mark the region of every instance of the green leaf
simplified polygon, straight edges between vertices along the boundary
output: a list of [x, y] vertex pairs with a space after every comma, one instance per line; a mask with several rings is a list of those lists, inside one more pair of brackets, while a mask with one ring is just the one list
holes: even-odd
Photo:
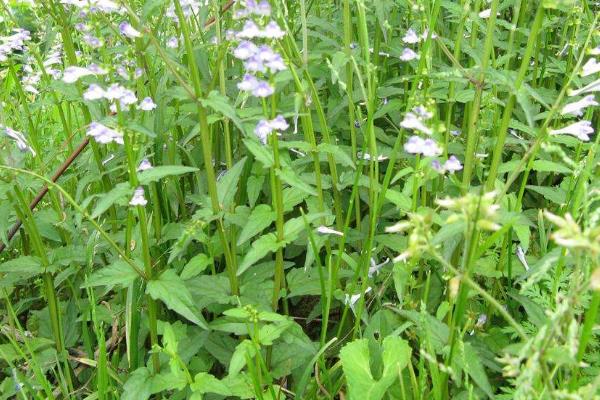
[[240, 176], [244, 168], [244, 165], [246, 161], [246, 157], [244, 157], [240, 160], [219, 179], [217, 185], [218, 198], [222, 208], [228, 208], [233, 201], [234, 197], [237, 192]]
[[477, 352], [469, 343], [462, 343], [462, 361], [461, 359], [463, 369], [473, 380], [486, 395], [491, 398], [494, 398], [494, 394], [483, 365]]
[[200, 99], [200, 103], [205, 107], [211, 108], [216, 112], [223, 115], [232, 121], [240, 131], [244, 132], [245, 131], [240, 119], [236, 112], [235, 108], [230, 104], [229, 99], [217, 91], [213, 90], [208, 94], [206, 98]]
[[123, 386], [123, 393], [121, 396], [121, 400], [146, 400], [152, 395], [152, 376], [150, 372], [147, 368], [143, 367], [144, 368], [139, 368], [129, 375], [128, 379]]
[[272, 233], [269, 233], [262, 236], [253, 243], [251, 248], [246, 255], [238, 268], [237, 275], [239, 276], [251, 266], [269, 253], [275, 251], [282, 246], [282, 243], [278, 243], [276, 236]]
[[194, 310], [194, 304], [190, 293], [183, 281], [174, 271], [169, 269], [163, 272], [158, 279], [149, 281], [147, 286], [146, 293], [156, 300], [161, 300], [170, 309], [178, 313], [192, 322], [205, 329], [208, 329], [206, 322], [202, 316]]
[[246, 339], [237, 345], [235, 350], [231, 358], [229, 365], [229, 377], [233, 377], [237, 376], [242, 369], [246, 364], [246, 359], [254, 357], [256, 350], [255, 346], [250, 340]]
[[572, 173], [571, 169], [561, 164], [552, 161], [546, 160], [534, 160], [532, 169], [539, 172], [548, 172], [568, 174]]
[[563, 189], [556, 187], [551, 187], [531, 185], [527, 185], [526, 188], [534, 191], [540, 194], [545, 198], [559, 205], [565, 204], [566, 200], [566, 193]]
[[277, 170], [277, 174], [282, 180], [293, 188], [304, 192], [311, 195], [316, 196], [317, 194], [316, 190], [311, 186], [307, 183], [302, 180], [292, 169], [288, 167], [284, 167], [284, 168]]
[[354, 163], [350, 155], [349, 155], [340, 148], [342, 147], [326, 143], [322, 143], [317, 146], [318, 151], [327, 153], [331, 154], [336, 162], [342, 165], [350, 167], [354, 169], [355, 168]]
[[171, 165], [167, 166], [156, 166], [150, 169], [143, 171], [138, 176], [139, 183], [142, 185], [157, 181], [167, 176], [180, 175], [192, 172], [198, 171], [198, 168], [191, 167], [187, 166], [175, 165]]
[[212, 263], [213, 259], [209, 257], [205, 254], [199, 254], [190, 259], [189, 261], [184, 267], [181, 273], [181, 278], [184, 280], [190, 279], [200, 274]]
[[264, 204], [260, 204], [253, 210], [248, 219], [238, 238], [237, 245], [241, 245], [254, 236], [259, 233], [272, 224], [275, 219], [275, 214], [269, 205]]
[[208, 393], [212, 393], [224, 396], [233, 396], [228, 386], [224, 383], [212, 375], [204, 372], [197, 374], [194, 378], [194, 382], [190, 385], [190, 389], [195, 393], [203, 394]]
[[382, 352], [383, 368], [382, 376], [379, 380], [375, 380], [371, 372], [370, 365], [369, 343], [367, 339], [356, 340], [345, 345], [340, 352], [340, 357], [346, 378], [350, 400], [360, 400], [365, 399], [374, 400], [378, 400], [382, 399], [387, 390], [398, 377], [401, 370], [407, 366], [410, 359], [411, 350], [407, 342], [399, 337], [389, 336], [384, 339]]
[[260, 143], [255, 139], [246, 138], [243, 141], [247, 149], [254, 155], [255, 159], [261, 162], [265, 168], [271, 168], [274, 164], [273, 154], [270, 152], [266, 146]]
[[134, 281], [138, 276], [137, 272], [132, 269], [124, 260], [119, 260], [111, 264], [102, 268], [91, 274], [86, 283], [81, 287], [108, 286], [113, 286], [118, 285], [125, 287]]
[[91, 215], [92, 218], [96, 218], [103, 214], [107, 210], [114, 204], [131, 196], [133, 190], [131, 186], [128, 182], [124, 182], [118, 184], [109, 192], [105, 194], [101, 195]]
[[43, 269], [39, 259], [37, 257], [29, 256], [21, 256], [0, 264], [0, 273], [14, 273], [31, 275], [35, 275], [43, 272]]

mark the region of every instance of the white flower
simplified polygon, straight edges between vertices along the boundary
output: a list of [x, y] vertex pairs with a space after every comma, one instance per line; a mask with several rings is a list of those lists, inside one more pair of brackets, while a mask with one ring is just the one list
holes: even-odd
[[274, 120], [269, 121], [269, 124], [273, 130], [284, 131], [288, 129], [289, 125], [285, 119], [282, 115], [278, 115]]
[[144, 190], [142, 186], [139, 186], [139, 187], [135, 189], [133, 196], [130, 201], [128, 205], [135, 206], [144, 206], [148, 203], [144, 196]]
[[600, 72], [600, 65], [595, 58], [591, 58], [582, 66], [581, 76], [584, 77], [595, 73]]
[[269, 134], [273, 131], [273, 129], [269, 121], [263, 119], [259, 121], [255, 128], [254, 132], [255, 134], [264, 145], [265, 143], [266, 145]]
[[[361, 298], [361, 294], [360, 293], [351, 296], [347, 294], [345, 294], [345, 298], [344, 303], [348, 305], [349, 305], [353, 312], [355, 312], [355, 311], [354, 307], [357, 301]], [[371, 291], [372, 289], [373, 288], [369, 287], [365, 290], [365, 294]]]
[[240, 42], [240, 43], [234, 51], [233, 53], [235, 57], [241, 60], [246, 60], [252, 57], [257, 53], [258, 49], [256, 45], [249, 41], [245, 40]]
[[96, 122], [92, 122], [89, 126], [86, 134], [93, 137], [97, 143], [103, 144], [107, 144], [113, 142], [120, 144], [123, 144], [123, 134], [120, 132], [107, 127], [101, 124]]
[[590, 139], [589, 134], [595, 133], [591, 125], [591, 122], [586, 120], [582, 120], [567, 126], [561, 129], [555, 130], [550, 130], [550, 135], [556, 135], [565, 134], [574, 136], [578, 138], [583, 141], [589, 141]]
[[255, 89], [258, 84], [258, 79], [254, 76], [250, 74], [245, 74], [243, 80], [237, 84], [238, 89], [244, 91], [251, 91]]
[[576, 96], [582, 94], [596, 92], [600, 91], [600, 79], [597, 80], [592, 82], [584, 87], [577, 90], [570, 90], [568, 94], [570, 95], [568, 96]]
[[516, 254], [520, 262], [521, 262], [527, 272], [529, 270], [529, 266], [525, 256], [525, 253], [523, 249], [520, 245], [517, 245], [516, 250]]
[[595, 100], [594, 95], [588, 95], [578, 101], [565, 105], [560, 113], [564, 115], [569, 114], [576, 116], [581, 116], [583, 113], [583, 109], [584, 109], [590, 106], [595, 106], [599, 105]]
[[592, 55], [600, 55], [600, 45], [595, 48], [589, 51], [591, 52], [588, 52]]
[[96, 84], [91, 84], [88, 88], [84, 93], [83, 95], [84, 99], [90, 101], [97, 100], [101, 99], [105, 97], [105, 92], [103, 88]]
[[124, 22], [119, 25], [119, 29], [121, 33], [122, 34], [130, 38], [136, 38], [141, 37], [141, 33], [134, 28], [127, 22]]
[[462, 170], [463, 167], [458, 158], [453, 155], [452, 154], [444, 164], [442, 168], [446, 171], [453, 173], [454, 172]]
[[403, 119], [400, 124], [402, 128], [415, 130], [420, 131], [430, 136], [432, 133], [431, 129], [424, 125], [420, 118], [416, 114], [412, 112], [408, 112]]
[[416, 53], [416, 52], [409, 48], [404, 48], [399, 58], [403, 61], [409, 61], [417, 59], [419, 59], [419, 54]]
[[73, 83], [77, 81], [81, 78], [86, 76], [95, 75], [103, 75], [107, 73], [104, 69], [92, 64], [88, 68], [73, 66], [67, 67], [64, 71], [62, 80], [66, 83]]
[[371, 265], [368, 271], [368, 276], [371, 277], [374, 275], [378, 274], [379, 270], [389, 262], [390, 260], [391, 259], [387, 258], [382, 262], [383, 263], [377, 264], [375, 259], [371, 257], [370, 263], [371, 261]]
[[175, 49], [173, 48], [178, 48], [179, 44], [178, 43], [178, 39], [175, 37], [171, 37], [167, 40], [166, 45], [169, 48]]
[[280, 39], [284, 37], [285, 35], [285, 31], [283, 31], [275, 21], [270, 21], [260, 33], [259, 37], [274, 39]]
[[331, 234], [341, 236], [343, 236], [343, 233], [328, 227], [324, 226], [320, 226], [317, 228], [317, 232], [323, 234]]
[[261, 32], [258, 26], [252, 21], [246, 21], [243, 28], [240, 32], [237, 33], [237, 37], [240, 38], [246, 38], [250, 39], [261, 36]]
[[151, 163], [150, 162], [147, 158], [144, 158], [140, 163], [138, 167], [137, 166], [137, 171], [140, 172], [153, 168]]
[[154, 110], [157, 106], [150, 97], [146, 97], [139, 103], [141, 104], [137, 107], [139, 110], [148, 111]]
[[488, 9], [481, 11], [478, 15], [480, 18], [485, 19], [489, 18], [491, 15], [491, 9]]
[[439, 156], [442, 152], [436, 142], [431, 139], [423, 139], [417, 136], [411, 136], [408, 140], [404, 145], [405, 151], [411, 154], [421, 154], [427, 157]]
[[419, 42], [420, 38], [412, 28], [409, 28], [406, 33], [402, 39], [403, 42], [409, 44], [414, 44]]
[[18, 149], [22, 152], [29, 151], [31, 152], [33, 156], [36, 156], [36, 152], [31, 147], [28, 143], [25, 137], [22, 133], [15, 130], [9, 127], [4, 127], [0, 124], [0, 128], [4, 128], [5, 135], [9, 137], [10, 139], [14, 140], [16, 144]]
[[[363, 154], [360, 152], [358, 152], [357, 155], [358, 158], [362, 158], [364, 160], [369, 161], [373, 158], [369, 153], [365, 153]], [[388, 157], [383, 155], [378, 155], [376, 159], [377, 162], [380, 162], [388, 159]]]

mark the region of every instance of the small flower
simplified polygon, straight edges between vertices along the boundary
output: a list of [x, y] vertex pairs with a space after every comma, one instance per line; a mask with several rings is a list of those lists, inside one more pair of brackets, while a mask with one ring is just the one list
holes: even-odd
[[596, 47], [595, 48], [590, 50], [589, 53], [592, 55], [600, 55], [600, 45]]
[[238, 89], [244, 91], [252, 91], [257, 87], [258, 83], [258, 79], [254, 76], [250, 74], [245, 74], [243, 80], [237, 84]]
[[36, 153], [33, 149], [28, 143], [24, 135], [20, 132], [13, 129], [9, 127], [4, 127], [0, 124], [0, 128], [4, 128], [5, 135], [9, 137], [10, 139], [14, 140], [16, 144], [18, 149], [22, 152], [30, 151], [34, 157]]
[[136, 38], [141, 37], [141, 33], [134, 28], [127, 22], [124, 22], [119, 25], [119, 29], [121, 33], [122, 34], [130, 38]]
[[[357, 155], [358, 158], [362, 158], [364, 160], [369, 161], [373, 159], [373, 157], [368, 153], [364, 153], [358, 152]], [[380, 154], [381, 155], [378, 155], [375, 161], [380, 162], [384, 161], [388, 159], [388, 157]]]
[[93, 48], [97, 48], [102, 47], [102, 43], [103, 44], [101, 40], [94, 36], [89, 34], [85, 34], [83, 37], [83, 39], [87, 44]]
[[240, 38], [246, 38], [250, 39], [261, 36], [261, 32], [258, 26], [252, 21], [246, 21], [243, 28], [240, 32], [237, 33], [237, 37]]
[[167, 40], [166, 44], [167, 48], [169, 48], [173, 49], [178, 48], [179, 45], [178, 40], [176, 37], [171, 37]]
[[144, 196], [144, 190], [142, 186], [139, 186], [139, 187], [135, 189], [133, 196], [130, 201], [128, 205], [135, 206], [144, 206], [148, 203]]
[[600, 63], [597, 62], [595, 58], [591, 58], [582, 66], [581, 76], [584, 77], [595, 73], [600, 72]]
[[462, 132], [459, 130], [451, 130], [450, 133], [453, 136], [460, 136]]
[[103, 88], [96, 84], [91, 84], [88, 88], [84, 93], [83, 95], [84, 99], [90, 101], [97, 100], [101, 99], [105, 97], [105, 92]]
[[246, 71], [251, 73], [254, 72], [263, 72], [267, 71], [261, 59], [256, 55], [252, 56], [252, 57], [248, 58], [244, 64]]
[[328, 227], [324, 226], [320, 226], [317, 228], [317, 232], [323, 234], [331, 234], [341, 236], [343, 236], [343, 233]]
[[81, 78], [86, 76], [95, 75], [102, 75], [107, 73], [106, 71], [96, 66], [92, 65], [88, 68], [73, 66], [67, 67], [64, 71], [62, 80], [66, 83], [73, 83], [77, 81]]
[[143, 74], [143, 69], [138, 67], [138, 68], [135, 69], [134, 74], [134, 78], [136, 79], [140, 78]]
[[520, 245], [517, 245], [516, 249], [516, 253], [517, 257], [521, 263], [524, 267], [526, 271], [528, 271], [530, 267], [529, 266], [525, 256], [525, 253], [523, 249]]
[[480, 314], [478, 318], [475, 325], [479, 329], [483, 327], [487, 321], [487, 315], [485, 314]]
[[461, 163], [458, 159], [458, 158], [453, 155], [452, 154], [444, 164], [442, 168], [446, 171], [453, 173], [457, 171], [459, 171], [463, 169], [463, 167]]
[[382, 267], [386, 265], [390, 260], [391, 259], [387, 258], [381, 263], [379, 265], [373, 257], [370, 261], [371, 265], [368, 271], [368, 276], [371, 277], [374, 275], [378, 274]]
[[252, 10], [252, 12], [260, 16], [270, 16], [271, 14], [271, 7], [268, 1], [266, 0], [261, 0]]
[[139, 103], [141, 104], [137, 107], [139, 110], [148, 111], [154, 110], [157, 106], [150, 97], [146, 97]]
[[416, 52], [409, 48], [404, 48], [400, 57], [399, 57], [401, 61], [405, 61], [405, 62], [417, 59], [419, 59], [419, 54], [416, 53]]
[[255, 128], [254, 132], [255, 134], [263, 144], [267, 143], [268, 136], [272, 133], [273, 129], [270, 122], [266, 120], [262, 119], [258, 123]]
[[278, 115], [275, 119], [271, 120], [269, 123], [272, 129], [279, 131], [284, 131], [288, 129], [289, 125], [285, 119], [282, 115]]
[[491, 15], [491, 9], [488, 9], [481, 11], [478, 15], [480, 18], [485, 19], [489, 18]]
[[422, 150], [424, 140], [418, 136], [411, 136], [404, 145], [404, 149], [407, 153], [414, 154], [420, 154]]
[[415, 130], [420, 131], [430, 136], [432, 133], [431, 129], [424, 125], [420, 118], [416, 114], [412, 112], [408, 112], [403, 119], [400, 124], [402, 128]]
[[412, 154], [421, 154], [426, 157], [432, 157], [440, 155], [442, 152], [436, 142], [431, 139], [423, 139], [417, 136], [411, 136], [408, 140], [404, 145], [405, 151]]
[[236, 48], [233, 53], [235, 57], [241, 60], [246, 60], [254, 56], [258, 52], [258, 47], [253, 43], [244, 39]]
[[256, 85], [252, 91], [253, 96], [261, 98], [264, 98], [270, 96], [274, 93], [274, 89], [268, 82], [264, 81], [258, 81]]
[[281, 71], [283, 71], [287, 69], [287, 67], [284, 62], [282, 57], [278, 54], [274, 54], [272, 58], [266, 63], [266, 65], [269, 69], [271, 73], [275, 73]]
[[280, 39], [284, 37], [285, 35], [285, 31], [283, 31], [275, 21], [270, 21], [260, 33], [260, 37], [271, 39]]
[[409, 28], [406, 33], [402, 39], [403, 42], [409, 44], [414, 44], [419, 42], [420, 38], [412, 28]]
[[582, 94], [596, 92], [600, 91], [600, 79], [594, 81], [587, 85], [579, 89], [575, 90], [569, 90], [568, 94], [570, 95], [568, 96], [576, 96]]
[[589, 134], [593, 134], [594, 130], [591, 125], [591, 122], [586, 120], [582, 120], [567, 126], [561, 129], [555, 130], [550, 130], [550, 135], [556, 135], [565, 134], [574, 136], [583, 141], [589, 141], [590, 139]]
[[97, 143], [103, 144], [107, 144], [113, 142], [120, 144], [124, 144], [123, 138], [123, 134], [120, 132], [107, 127], [101, 124], [96, 122], [92, 122], [88, 128], [86, 134], [93, 137]]
[[140, 172], [153, 168], [152, 164], [150, 162], [147, 158], [144, 158], [140, 163], [138, 167], [137, 166], [137, 171]]
[[575, 116], [579, 116], [583, 115], [583, 109], [584, 109], [590, 106], [595, 106], [600, 105], [595, 100], [594, 95], [588, 95], [580, 100], [566, 105], [562, 108], [561, 114], [565, 115], [566, 114], [570, 114]]
[[444, 168], [441, 164], [439, 160], [435, 159], [431, 161], [431, 167], [436, 171], [442, 174], [445, 173], [445, 169]]
[[425, 139], [423, 145], [422, 152], [423, 156], [428, 157], [432, 157], [440, 155], [442, 151], [434, 140], [430, 139]]
[[[361, 297], [361, 293], [350, 296], [351, 295], [345, 294], [345, 298], [344, 303], [350, 307], [353, 312], [355, 312], [355, 305]], [[371, 291], [372, 289], [373, 288], [369, 287], [365, 290], [365, 294]]]

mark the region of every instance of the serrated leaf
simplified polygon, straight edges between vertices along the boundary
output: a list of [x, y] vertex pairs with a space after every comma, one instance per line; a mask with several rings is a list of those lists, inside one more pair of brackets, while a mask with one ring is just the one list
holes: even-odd
[[275, 214], [269, 205], [264, 204], [260, 204], [252, 211], [247, 221], [238, 238], [237, 245], [241, 245], [254, 236], [259, 233], [272, 224], [275, 219]]
[[545, 198], [559, 205], [565, 204], [566, 200], [566, 194], [564, 190], [560, 188], [556, 187], [551, 187], [531, 185], [527, 185], [526, 188], [534, 191], [540, 194]]
[[37, 257], [29, 256], [21, 256], [0, 264], [0, 273], [13, 273], [33, 275], [43, 272], [43, 269], [39, 259]]
[[318, 195], [317, 194], [316, 189], [301, 179], [292, 169], [288, 167], [284, 167], [284, 168], [277, 170], [277, 175], [286, 183], [293, 188], [314, 196]]
[[142, 186], [159, 180], [167, 176], [181, 175], [184, 174], [198, 171], [198, 168], [186, 166], [178, 165], [170, 165], [168, 166], [156, 166], [150, 169], [144, 171], [139, 174], [138, 177], [139, 182]]
[[207, 266], [211, 264], [213, 260], [205, 254], [199, 254], [190, 259], [189, 261], [184, 267], [181, 273], [181, 278], [184, 280], [190, 279], [198, 275], [204, 271], [207, 267]]
[[246, 161], [246, 157], [244, 157], [240, 160], [219, 179], [217, 185], [217, 189], [219, 202], [223, 208], [228, 208], [233, 201], [234, 197], [237, 192], [240, 176], [244, 168], [244, 165]]
[[236, 112], [235, 108], [230, 104], [229, 99], [217, 91], [213, 90], [208, 94], [206, 98], [200, 99], [201, 104], [205, 107], [211, 108], [216, 112], [223, 115], [232, 121], [240, 131], [244, 132], [245, 131], [240, 119]]
[[318, 151], [328, 153], [332, 155], [336, 162], [342, 165], [350, 167], [354, 169], [355, 168], [354, 163], [350, 155], [343, 151], [341, 147], [334, 145], [326, 143], [322, 143], [317, 146]]
[[194, 378], [194, 382], [190, 385], [190, 389], [195, 393], [203, 394], [208, 393], [212, 393], [224, 396], [230, 396], [232, 395], [231, 391], [227, 385], [212, 375], [204, 372], [197, 374]]
[[493, 391], [477, 351], [468, 343], [462, 343], [462, 368], [473, 380], [482, 391], [490, 398], [494, 398]]
[[137, 272], [130, 267], [124, 260], [119, 260], [96, 271], [90, 275], [86, 283], [81, 287], [108, 286], [113, 286], [118, 285], [125, 287], [134, 281], [138, 276]]
[[546, 160], [535, 160], [533, 163], [532, 170], [540, 172], [548, 172], [568, 174], [572, 173], [571, 169], [561, 164], [552, 161]]
[[369, 345], [367, 339], [356, 340], [345, 345], [340, 352], [340, 357], [346, 378], [350, 400], [368, 399], [373, 400], [378, 400], [382, 399], [387, 390], [398, 377], [401, 370], [407, 366], [410, 359], [411, 350], [406, 341], [398, 337], [389, 336], [384, 339], [383, 344], [382, 358], [383, 362], [383, 370], [380, 380], [375, 380], [370, 369], [370, 362]]
[[205, 329], [209, 329], [204, 319], [195, 309], [192, 297], [183, 280], [172, 270], [168, 269], [161, 274], [157, 279], [148, 281], [146, 291], [153, 299], [162, 301], [170, 309], [178, 313], [187, 319]]
[[251, 266], [269, 253], [275, 251], [284, 244], [278, 242], [276, 237], [274, 233], [269, 233], [262, 236], [253, 243], [251, 248], [246, 255], [238, 268], [237, 275], [239, 276]]
[[246, 147], [254, 156], [258, 161], [262, 163], [265, 168], [271, 168], [274, 164], [273, 154], [271, 153], [265, 145], [263, 145], [256, 140], [247, 138], [243, 140]]
[[91, 215], [92, 218], [96, 218], [103, 214], [107, 210], [114, 204], [118, 202], [131, 196], [133, 190], [128, 182], [118, 183], [110, 192], [100, 195], [95, 207]]

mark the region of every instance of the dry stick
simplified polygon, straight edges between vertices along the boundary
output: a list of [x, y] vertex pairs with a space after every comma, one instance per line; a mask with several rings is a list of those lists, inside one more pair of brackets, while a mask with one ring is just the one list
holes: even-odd
[[[70, 155], [54, 174], [51, 179], [55, 183], [61, 176], [88, 145], [90, 139], [87, 136], [76, 149]], [[29, 206], [32, 211], [48, 192], [48, 186], [46, 183], [29, 205]], [[22, 221], [18, 220], [11, 228], [8, 233], [7, 240], [10, 242], [22, 225]], [[8, 243], [0, 243], [0, 253], [7, 247]]]
[[[55, 173], [51, 178], [52, 182], [56, 182], [60, 177], [87, 146], [89, 142], [89, 138], [87, 136]], [[38, 193], [29, 206], [32, 211], [48, 192], [48, 185], [45, 185]], [[10, 242], [22, 225], [22, 221], [18, 220], [11, 228], [8, 233], [7, 240]], [[223, 6], [222, 13], [224, 13], [234, 5], [235, 0], [231, 0]], [[215, 21], [215, 17], [211, 17], [205, 24], [205, 28], [211, 26]], [[8, 244], [0, 242], [0, 252], [4, 251]]]

